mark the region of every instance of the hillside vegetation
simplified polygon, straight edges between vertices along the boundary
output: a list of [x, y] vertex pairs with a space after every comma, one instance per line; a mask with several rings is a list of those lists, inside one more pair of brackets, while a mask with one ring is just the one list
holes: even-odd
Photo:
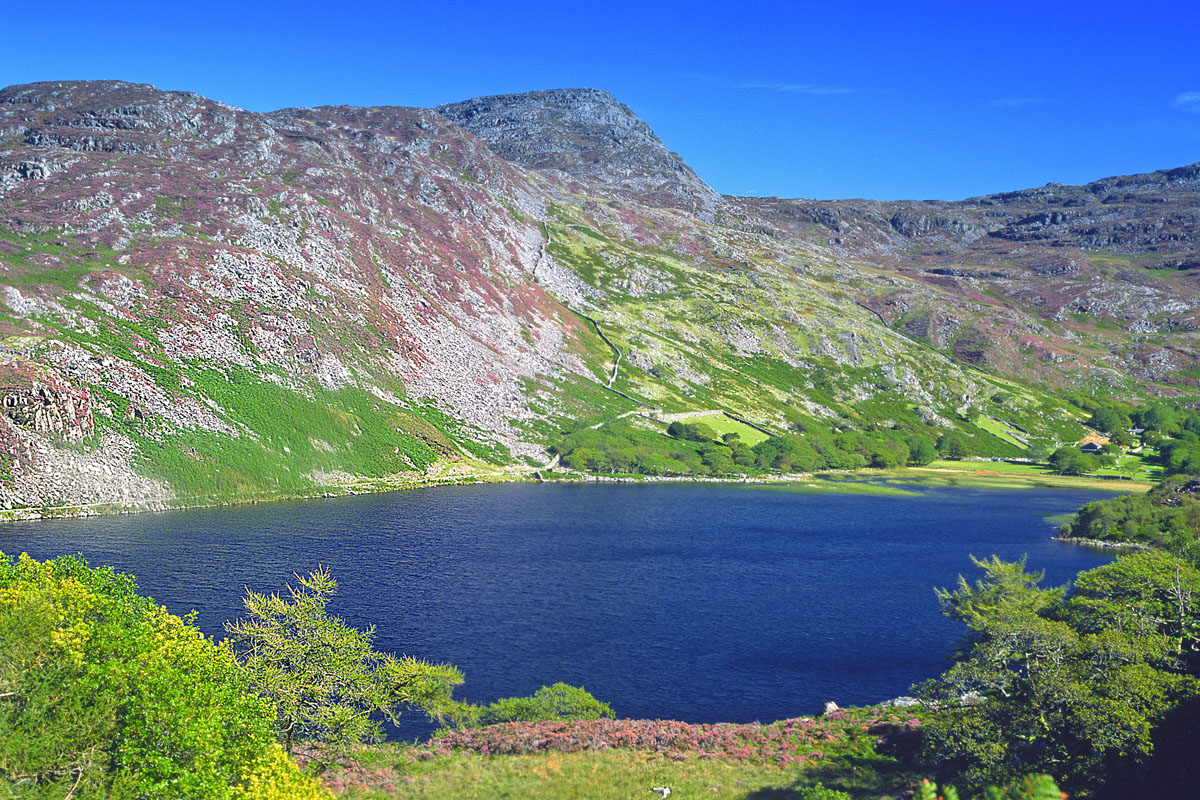
[[[1079, 442], [1083, 415], [1062, 394], [1187, 402], [1195, 396], [1197, 167], [936, 204], [721, 197], [665, 146], [633, 111], [602, 91], [566, 90], [478, 99], [435, 109], [331, 107], [255, 114], [195, 95], [109, 81], [40, 83], [0, 89], [0, 503], [12, 516], [142, 508], [524, 475], [587, 440], [575, 462], [603, 471], [687, 475], [786, 469], [787, 458], [750, 458], [723, 441], [707, 454], [648, 439], [644, 420], [702, 422], [754, 449], [769, 435], [810, 434], [795, 469], [894, 461], [911, 437], [957, 437], [975, 457], [1014, 458]], [[640, 447], [646, 467], [632, 470], [623, 454]]]

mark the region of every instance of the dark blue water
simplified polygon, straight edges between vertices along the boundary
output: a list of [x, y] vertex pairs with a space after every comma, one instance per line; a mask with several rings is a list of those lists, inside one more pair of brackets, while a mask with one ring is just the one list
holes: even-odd
[[[584, 686], [623, 716], [708, 721], [767, 721], [819, 711], [824, 700], [857, 705], [890, 698], [946, 668], [945, 655], [961, 629], [939, 615], [932, 587], [953, 585], [960, 573], [976, 578], [968, 556], [1028, 557], [1029, 568], [1046, 570], [1048, 584], [1066, 583], [1079, 571], [1106, 563], [1110, 556], [1049, 540], [1054, 530], [1042, 517], [1071, 511], [1100, 495], [1080, 491], [929, 489], [920, 497], [868, 496], [706, 485], [602, 486], [493, 485], [443, 488], [329, 500], [135, 516], [13, 524], [0, 528], [0, 550], [46, 558], [74, 551], [137, 576], [140, 588], [177, 614], [198, 610], [197, 624], [211, 635], [240, 613], [244, 588], [279, 591], [292, 574], [327, 564], [342, 587], [332, 610], [355, 626], [376, 625], [378, 647], [459, 666], [468, 677], [458, 695], [479, 702], [528, 693], [557, 680]], [[409, 738], [428, 729], [411, 713], [400, 733]]]

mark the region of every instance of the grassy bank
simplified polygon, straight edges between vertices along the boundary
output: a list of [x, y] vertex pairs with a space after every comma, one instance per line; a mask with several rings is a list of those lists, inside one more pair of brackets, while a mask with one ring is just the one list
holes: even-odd
[[1149, 481], [1117, 479], [1086, 475], [1082, 476], [1058, 475], [1042, 465], [1000, 462], [936, 461], [926, 467], [909, 467], [881, 470], [861, 470], [852, 474], [858, 479], [869, 479], [924, 486], [947, 486], [989, 488], [1050, 488], [1098, 490], [1119, 493], [1144, 492], [1153, 486]]
[[737, 485], [764, 490], [895, 496], [918, 496], [920, 487], [1083, 489], [1120, 493], [1145, 493], [1152, 485], [1149, 481], [1057, 475], [1038, 465], [993, 462], [937, 461], [928, 466], [821, 473], [813, 475], [770, 475], [690, 478], [686, 476], [656, 477], [628, 474], [596, 475], [551, 471], [529, 472], [517, 469], [502, 469], [470, 458], [436, 465], [426, 474], [403, 473], [376, 478], [360, 477], [345, 483], [317, 486], [312, 489], [174, 498], [167, 500], [0, 509], [0, 522], [36, 519], [50, 519], [153, 512], [191, 508], [227, 506], [418, 489], [426, 487], [496, 482], [597, 483], [659, 484], [663, 483]]
[[[920, 722], [908, 709], [874, 707], [842, 711], [820, 718], [798, 718], [765, 725], [695, 725], [673, 721], [613, 720], [511, 723], [437, 737], [424, 744], [391, 744], [356, 749], [349, 759], [320, 771], [323, 782], [336, 793], [347, 798], [580, 798], [649, 798], [651, 787], [671, 787], [672, 796], [736, 799], [801, 797], [804, 789], [819, 784], [861, 797], [897, 798], [915, 779], [891, 754], [903, 748]], [[320, 757], [320, 750], [305, 755]]]
[[472, 753], [460, 753], [396, 768], [397, 757], [386, 752], [360, 756], [359, 767], [352, 770], [335, 770], [325, 776], [325, 783], [341, 797], [380, 800], [387, 798], [421, 798], [459, 800], [463, 798], [553, 800], [594, 800], [598, 798], [641, 800], [654, 797], [650, 787], [670, 786], [673, 797], [724, 800], [762, 800], [800, 798], [803, 789], [818, 784], [846, 791], [856, 797], [886, 799], [899, 797], [911, 779], [899, 772], [890, 759], [868, 757], [803, 768], [749, 764], [718, 759], [676, 761], [664, 756], [617, 750], [582, 753], [554, 753], [488, 756]]

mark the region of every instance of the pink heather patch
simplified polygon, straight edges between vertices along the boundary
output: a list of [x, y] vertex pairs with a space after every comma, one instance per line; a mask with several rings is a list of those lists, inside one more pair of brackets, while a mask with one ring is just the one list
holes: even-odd
[[844, 716], [833, 719], [794, 718], [771, 724], [694, 724], [665, 720], [633, 720], [555, 721], [506, 723], [473, 730], [452, 731], [437, 736], [414, 750], [411, 758], [426, 758], [455, 751], [485, 755], [591, 751], [618, 748], [645, 751], [674, 760], [685, 760], [691, 757], [765, 761], [781, 764], [797, 764], [822, 757], [823, 751], [814, 747], [834, 745], [851, 731], [868, 730], [874, 735], [919, 725], [919, 720], [897, 715], [848, 724]]

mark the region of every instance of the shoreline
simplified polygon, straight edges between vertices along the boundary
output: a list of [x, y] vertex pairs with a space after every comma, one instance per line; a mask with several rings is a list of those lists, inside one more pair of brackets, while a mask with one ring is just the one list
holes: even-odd
[[[420, 478], [388, 478], [313, 487], [311, 492], [158, 500], [139, 500], [8, 509], [0, 509], [0, 523], [11, 522], [113, 516], [205, 508], [214, 508], [404, 491], [437, 486], [471, 485], [481, 483], [590, 484], [714, 484], [778, 486], [811, 491], [874, 494], [919, 495], [921, 487], [1020, 489], [1078, 489], [1114, 492], [1139, 492], [1148, 490], [1151, 484], [1102, 478], [991, 470], [984, 468], [906, 467], [888, 469], [731, 476], [651, 476], [575, 474], [542, 475], [542, 470], [482, 472]], [[1097, 547], [1114, 547], [1096, 542]]]
[[1113, 549], [1137, 551], [1147, 551], [1153, 549], [1151, 545], [1135, 542], [1121, 542], [1056, 535], [1050, 539], [1057, 542], [1101, 549]]
[[177, 498], [169, 500], [138, 500], [26, 508], [0, 509], [0, 532], [6, 522], [33, 521], [158, 513], [196, 509], [242, 506], [294, 501], [299, 501], [405, 491], [436, 486], [448, 486], [495, 482], [529, 482], [528, 478], [515, 474], [505, 477], [489, 473], [475, 475], [462, 475], [450, 477], [437, 477], [393, 483], [375, 482], [369, 487], [353, 484], [317, 486], [311, 492], [280, 494], [261, 494], [216, 498]]

